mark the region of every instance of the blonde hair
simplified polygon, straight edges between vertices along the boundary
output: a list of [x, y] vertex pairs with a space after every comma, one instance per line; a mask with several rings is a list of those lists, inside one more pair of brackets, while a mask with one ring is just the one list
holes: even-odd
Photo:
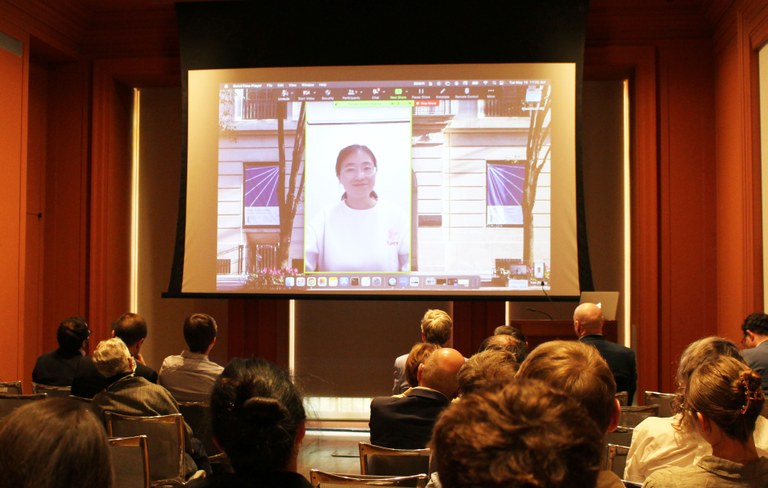
[[131, 358], [131, 354], [126, 345], [121, 339], [115, 337], [104, 341], [99, 342], [93, 354], [93, 363], [98, 372], [103, 376], [108, 378], [121, 373], [132, 373], [135, 366], [132, 362]]
[[450, 338], [453, 323], [451, 317], [445, 311], [437, 309], [428, 309], [425, 313], [421, 320], [420, 327], [426, 342], [436, 344], [442, 346], [446, 344]]

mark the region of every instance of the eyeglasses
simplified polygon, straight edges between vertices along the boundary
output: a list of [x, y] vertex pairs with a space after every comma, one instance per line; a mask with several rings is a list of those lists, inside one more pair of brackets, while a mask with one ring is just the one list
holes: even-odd
[[365, 177], [371, 176], [375, 174], [377, 170], [377, 166], [370, 164], [359, 166], [353, 166], [351, 165], [343, 167], [341, 171], [342, 174], [348, 177], [356, 177], [357, 175], [361, 175]]

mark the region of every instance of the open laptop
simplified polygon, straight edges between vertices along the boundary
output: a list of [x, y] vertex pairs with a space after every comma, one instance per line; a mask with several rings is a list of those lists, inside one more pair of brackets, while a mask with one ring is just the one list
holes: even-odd
[[619, 291], [585, 291], [581, 293], [579, 303], [594, 303], [600, 306], [605, 320], [610, 321], [616, 320], [616, 314], [619, 297]]

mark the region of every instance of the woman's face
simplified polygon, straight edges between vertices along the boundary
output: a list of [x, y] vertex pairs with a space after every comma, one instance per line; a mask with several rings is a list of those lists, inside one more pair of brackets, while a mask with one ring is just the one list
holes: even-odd
[[353, 152], [344, 158], [341, 163], [339, 173], [339, 179], [347, 194], [347, 198], [368, 198], [375, 187], [376, 169], [377, 169], [372, 157], [366, 151], [358, 150]]

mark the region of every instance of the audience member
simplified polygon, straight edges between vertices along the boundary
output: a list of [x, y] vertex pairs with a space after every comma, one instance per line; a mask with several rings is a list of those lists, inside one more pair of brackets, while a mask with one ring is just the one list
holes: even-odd
[[456, 349], [440, 348], [432, 354], [418, 369], [418, 386], [409, 390], [407, 395], [400, 396], [376, 397], [371, 401], [370, 428], [370, 438], [372, 444], [392, 448], [409, 449], [424, 448], [429, 441], [435, 421], [440, 413], [456, 395], [458, 390], [457, 373], [464, 362], [464, 358]]
[[568, 395], [536, 380], [520, 380], [509, 384], [502, 389], [463, 396], [447, 408], [436, 423], [431, 444], [442, 486], [446, 488], [518, 488], [529, 487], [570, 488], [594, 488], [600, 467], [602, 452], [602, 434], [589, 417], [584, 408]]
[[428, 343], [417, 343], [412, 348], [406, 360], [405, 367], [405, 374], [409, 387], [412, 388], [418, 386], [418, 369], [434, 351], [438, 350], [441, 347], [434, 344]]
[[[156, 371], [145, 365], [140, 353], [140, 349], [147, 336], [147, 324], [143, 317], [134, 313], [124, 313], [112, 325], [112, 337], [120, 338], [129, 349], [135, 361], [136, 367], [135, 374], [157, 384], [158, 375]], [[86, 357], [80, 363], [72, 383], [71, 393], [76, 396], [90, 398], [106, 388], [108, 380], [101, 375], [94, 366], [92, 358]]]
[[[517, 376], [518, 380], [539, 380], [565, 393], [580, 404], [589, 415], [603, 435], [616, 429], [620, 416], [620, 406], [616, 396], [616, 385], [609, 366], [596, 349], [585, 344], [573, 341], [549, 341], [538, 346], [521, 365]], [[616, 474], [610, 471], [600, 470], [596, 488], [623, 488], [624, 484]]]
[[287, 372], [261, 359], [243, 359], [235, 358], [227, 365], [212, 389], [210, 401], [213, 433], [234, 468], [234, 473], [218, 473], [204, 479], [192, 481], [187, 485], [191, 488], [218, 488], [248, 486], [267, 488], [307, 488], [311, 486], [307, 480], [297, 472], [297, 459], [301, 443], [304, 437], [306, 417], [301, 396]]
[[[453, 324], [450, 315], [441, 310], [435, 309], [428, 309], [420, 321], [421, 341], [428, 343], [435, 344], [442, 347], [449, 341]], [[405, 375], [405, 364], [408, 354], [404, 354], [396, 358], [394, 365], [394, 383], [392, 393], [397, 394], [403, 393], [409, 387]]]
[[188, 348], [180, 354], [166, 357], [161, 367], [158, 378], [158, 383], [170, 391], [178, 402], [207, 402], [213, 384], [224, 368], [209, 359], [208, 355], [216, 343], [217, 324], [214, 318], [206, 314], [196, 313], [188, 316], [184, 323], [183, 332]]
[[501, 350], [509, 352], [514, 358], [518, 365], [524, 360], [528, 353], [526, 344], [520, 341], [511, 335], [503, 334], [498, 335], [492, 335], [483, 340], [479, 348], [478, 352], [482, 352], [488, 350]]
[[493, 335], [507, 335], [511, 336], [518, 341], [518, 345], [519, 349], [522, 353], [522, 355], [518, 357], [518, 362], [522, 362], [528, 354], [529, 346], [527, 338], [521, 330], [513, 326], [507, 325], [502, 325], [495, 328]]
[[499, 350], [489, 349], [471, 356], [461, 367], [457, 374], [457, 380], [459, 387], [459, 394], [464, 395], [476, 392], [500, 388], [514, 380], [519, 365], [514, 355], [506, 350]]
[[[681, 355], [677, 371], [676, 380], [678, 385], [677, 398], [673, 404], [676, 414], [672, 417], [650, 417], [642, 421], [634, 430], [626, 464], [624, 479], [635, 482], [643, 482], [650, 474], [659, 469], [674, 466], [684, 467], [696, 464], [702, 458], [712, 453], [711, 447], [682, 413], [687, 401], [690, 380], [692, 375], [700, 365], [713, 362], [724, 355], [742, 361], [738, 347], [731, 341], [717, 337], [707, 337], [690, 343]], [[757, 420], [754, 436], [755, 443], [759, 456], [768, 456], [768, 420], [761, 416]]]
[[747, 365], [761, 375], [762, 379], [762, 388], [764, 392], [768, 393], [768, 315], [759, 312], [748, 315], [742, 324], [743, 337], [742, 343], [747, 349], [742, 350], [741, 353]]
[[88, 338], [91, 332], [85, 319], [81, 317], [70, 317], [62, 321], [57, 328], [57, 335], [58, 349], [39, 356], [32, 373], [32, 381], [40, 384], [58, 386], [71, 386], [79, 365], [86, 351]]
[[768, 457], [759, 457], [753, 437], [756, 421], [761, 412], [764, 401], [760, 375], [742, 362], [731, 357], [723, 356], [712, 362], [701, 364], [691, 376], [682, 415], [701, 435], [711, 447], [712, 455], [704, 456], [694, 465], [683, 467], [671, 467], [657, 470], [646, 479], [644, 486], [649, 488], [662, 487], [697, 488], [702, 487], [737, 488], [768, 487]]
[[632, 405], [637, 383], [636, 353], [631, 349], [609, 341], [603, 337], [604, 318], [600, 307], [592, 303], [582, 303], [575, 310], [573, 319], [575, 332], [580, 341], [595, 347], [607, 362], [613, 374], [618, 391], [628, 391], [629, 404]]
[[[93, 363], [98, 372], [107, 379], [107, 388], [93, 397], [92, 406], [99, 417], [106, 422], [105, 412], [108, 411], [124, 415], [141, 416], [155, 416], [179, 413], [177, 402], [165, 388], [150, 382], [146, 378], [135, 375], [136, 361], [120, 338], [112, 338], [98, 343], [93, 355]], [[185, 423], [185, 465], [187, 477], [192, 475], [199, 467], [210, 473], [210, 466], [200, 441], [192, 437], [192, 429]]]
[[0, 473], [0, 488], [51, 488], [68, 487], [91, 488], [109, 488], [113, 486], [111, 457], [104, 428], [89, 407], [82, 402], [66, 398], [54, 398], [31, 402], [14, 410], [0, 424]]

